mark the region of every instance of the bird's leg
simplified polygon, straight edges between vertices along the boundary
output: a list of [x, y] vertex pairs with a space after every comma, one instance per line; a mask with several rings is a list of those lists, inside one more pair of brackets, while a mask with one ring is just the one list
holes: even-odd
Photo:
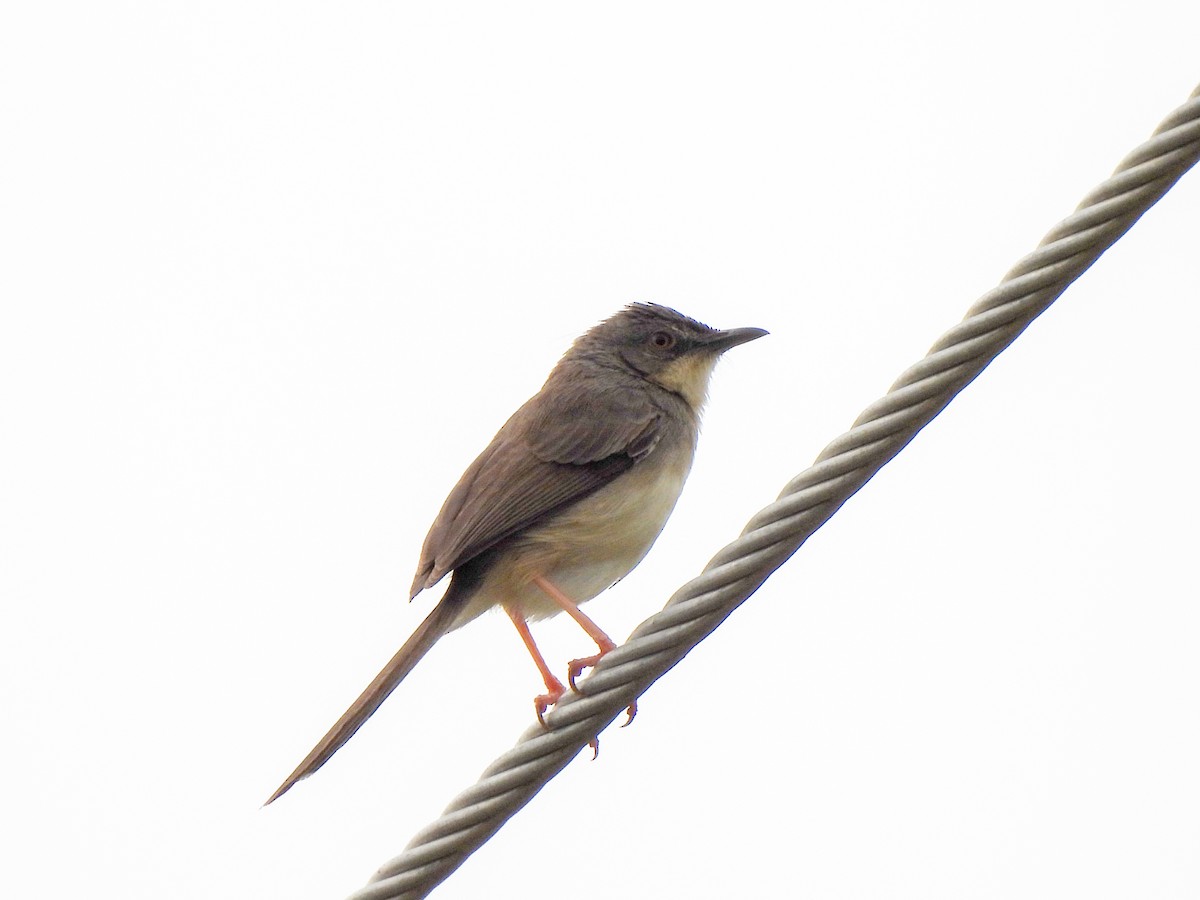
[[[578, 693], [576, 680], [586, 668], [594, 667], [604, 655], [616, 648], [615, 642], [592, 620], [581, 611], [576, 603], [545, 577], [541, 575], [534, 575], [533, 582], [577, 623], [597, 644], [599, 652], [594, 655], [570, 661], [568, 671], [568, 679], [572, 690]], [[622, 727], [631, 723], [637, 712], [636, 701], [627, 708], [627, 719]]]
[[534, 700], [538, 720], [545, 726], [544, 713], [561, 698], [565, 690], [561, 682], [554, 676], [541, 653], [537, 647], [526, 621], [520, 612], [505, 604], [504, 609], [509, 616], [539, 671], [547, 689], [547, 693], [538, 695]]

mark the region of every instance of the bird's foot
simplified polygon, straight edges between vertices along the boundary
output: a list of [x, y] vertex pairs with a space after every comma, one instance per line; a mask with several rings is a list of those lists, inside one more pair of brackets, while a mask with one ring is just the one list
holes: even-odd
[[579, 689], [576, 683], [577, 678], [579, 678], [586, 669], [594, 667], [605, 654], [607, 650], [603, 650], [591, 656], [571, 660], [568, 665], [568, 681], [573, 692], [579, 693]]
[[[565, 692], [560, 684], [557, 691], [552, 690], [545, 694], [541, 694], [534, 698], [535, 708], [539, 722], [545, 728], [549, 727], [545, 721], [544, 716], [551, 706], [555, 705]], [[588, 741], [588, 745], [593, 751], [593, 759], [598, 758], [599, 746], [598, 737], [594, 736]], [[636, 711], [636, 704], [630, 709]], [[629, 719], [625, 724], [632, 720], [632, 713]]]
[[[611, 648], [602, 648], [600, 652], [594, 655], [570, 661], [568, 669], [568, 678], [571, 689], [576, 693], [580, 692], [575, 680], [580, 677], [585, 669], [594, 667], [599, 661]], [[634, 719], [638, 710], [636, 700], [626, 710], [627, 720], [619, 727], [627, 727]], [[593, 750], [598, 754], [598, 747], [593, 746]]]
[[565, 691], [563, 685], [555, 679], [549, 677], [546, 681], [547, 693], [541, 694], [533, 698], [537, 717], [543, 727], [547, 727], [544, 718], [545, 713], [560, 700]]
[[616, 644], [604, 635], [594, 637], [598, 645], [598, 652], [590, 656], [572, 660], [568, 663], [568, 679], [572, 690], [577, 693], [579, 692], [576, 682], [585, 669], [595, 667], [602, 658], [616, 648]]

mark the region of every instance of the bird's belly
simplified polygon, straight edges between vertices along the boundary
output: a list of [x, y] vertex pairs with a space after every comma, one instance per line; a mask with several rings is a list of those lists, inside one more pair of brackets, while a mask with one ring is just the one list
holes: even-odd
[[629, 573], [646, 555], [665, 525], [679, 497], [690, 469], [692, 453], [686, 452], [669, 462], [648, 459], [596, 492], [517, 537], [487, 574], [456, 625], [464, 623], [489, 607], [503, 602], [520, 610], [527, 619], [540, 619], [562, 611], [533, 581], [534, 575], [546, 578], [577, 603], [589, 601]]

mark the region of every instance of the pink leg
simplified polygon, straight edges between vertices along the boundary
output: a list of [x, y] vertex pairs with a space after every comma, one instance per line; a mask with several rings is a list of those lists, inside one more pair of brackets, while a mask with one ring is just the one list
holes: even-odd
[[[569, 663], [568, 678], [572, 690], [577, 691], [576, 680], [586, 668], [594, 667], [604, 655], [613, 650], [617, 645], [598, 625], [581, 611], [576, 603], [545, 577], [539, 574], [533, 577], [533, 582], [575, 621], [597, 644], [599, 651], [596, 655], [573, 660]], [[637, 713], [637, 705], [635, 701], [627, 710], [627, 720], [622, 726], [628, 725]]]
[[544, 725], [544, 715], [548, 708], [558, 701], [565, 691], [564, 686], [552, 673], [534, 640], [527, 623], [522, 615], [507, 605], [503, 607], [511, 619], [540, 673], [547, 689], [547, 693], [538, 695], [534, 700], [538, 719]]

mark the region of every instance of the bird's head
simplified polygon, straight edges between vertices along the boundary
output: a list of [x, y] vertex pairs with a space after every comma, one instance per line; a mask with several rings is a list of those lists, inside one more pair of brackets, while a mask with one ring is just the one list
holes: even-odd
[[701, 410], [706, 398], [709, 379], [716, 362], [723, 352], [733, 347], [766, 335], [767, 331], [758, 328], [714, 329], [671, 308], [651, 303], [634, 303], [595, 326], [577, 340], [569, 355], [576, 355], [604, 364], [618, 366], [684, 398], [697, 413]]

